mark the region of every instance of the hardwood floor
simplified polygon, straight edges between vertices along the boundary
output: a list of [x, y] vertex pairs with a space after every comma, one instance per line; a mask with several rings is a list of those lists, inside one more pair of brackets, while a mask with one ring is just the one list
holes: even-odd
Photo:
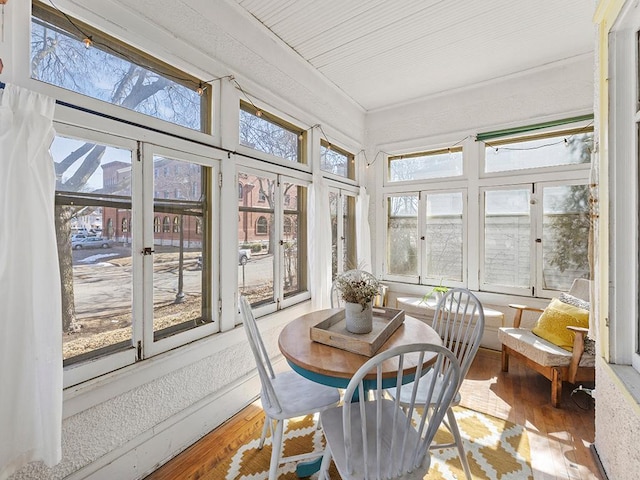
[[[526, 368], [515, 359], [511, 359], [509, 373], [500, 372], [500, 352], [480, 349], [461, 388], [463, 406], [523, 425], [527, 428], [530, 443], [532, 466], [535, 480], [603, 480], [589, 446], [594, 440], [594, 407], [587, 403], [588, 397], [582, 393], [570, 396], [574, 386], [564, 383], [562, 409], [557, 409], [550, 406], [550, 382], [540, 375]], [[262, 426], [262, 414], [259, 406], [253, 403], [221, 426], [150, 475], [144, 480], [196, 480], [245, 442], [247, 438]]]

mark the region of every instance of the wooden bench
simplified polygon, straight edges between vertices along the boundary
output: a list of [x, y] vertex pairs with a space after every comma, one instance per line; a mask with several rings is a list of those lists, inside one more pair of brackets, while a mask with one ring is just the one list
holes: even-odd
[[[542, 309], [522, 305], [510, 304], [509, 307], [516, 309], [513, 326], [499, 328], [498, 338], [502, 345], [502, 372], [508, 372], [509, 364], [509, 357], [514, 357], [522, 361], [525, 365], [541, 374], [551, 381], [551, 404], [558, 409], [561, 405], [562, 385], [565, 380], [571, 383], [595, 380], [595, 355], [584, 353], [586, 335], [589, 330], [578, 327], [566, 327], [575, 332], [573, 351], [566, 350], [536, 335], [528, 328], [521, 327], [522, 316], [525, 311], [543, 313]], [[589, 297], [590, 281], [585, 279], [576, 279], [568, 293], [575, 297], [588, 301]]]

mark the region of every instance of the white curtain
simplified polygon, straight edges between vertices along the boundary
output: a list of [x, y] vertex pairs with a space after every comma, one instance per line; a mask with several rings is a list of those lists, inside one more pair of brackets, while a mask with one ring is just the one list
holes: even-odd
[[331, 266], [332, 259], [331, 252], [331, 223], [328, 188], [324, 179], [319, 175], [314, 175], [313, 182], [309, 189], [308, 230], [310, 291], [312, 296], [312, 309], [330, 308]]
[[356, 234], [357, 252], [358, 268], [369, 272], [373, 273], [371, 254], [371, 239], [369, 221], [369, 196], [365, 187], [360, 187], [360, 191], [356, 201]]
[[51, 98], [8, 84], [0, 92], [0, 204], [2, 224], [0, 231], [0, 302], [1, 308], [0, 361], [0, 480], [4, 480], [27, 463], [40, 460], [50, 467], [61, 460], [62, 384], [62, 332], [60, 282], [54, 219], [55, 174], [49, 147], [54, 137], [52, 121], [55, 103]]

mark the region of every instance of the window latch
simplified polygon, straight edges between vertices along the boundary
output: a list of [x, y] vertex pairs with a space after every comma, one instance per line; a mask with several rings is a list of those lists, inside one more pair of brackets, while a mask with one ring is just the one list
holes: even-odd
[[153, 248], [149, 247], [145, 247], [141, 253], [145, 256], [150, 255], [152, 255], [155, 251]]

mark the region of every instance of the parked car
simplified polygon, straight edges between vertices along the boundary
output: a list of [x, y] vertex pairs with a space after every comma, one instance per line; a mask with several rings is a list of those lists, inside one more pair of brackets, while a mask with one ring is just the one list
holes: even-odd
[[239, 249], [239, 265], [246, 265], [247, 261], [251, 258], [251, 250], [249, 249]]
[[108, 248], [113, 245], [113, 241], [109, 239], [101, 237], [93, 236], [88, 237], [72, 239], [72, 249], [95, 248]]
[[94, 237], [96, 236], [95, 234], [85, 233], [78, 233], [71, 236], [71, 238], [72, 241], [78, 240], [90, 237]]
[[[251, 257], [251, 251], [248, 249], [239, 249], [238, 258], [239, 265], [246, 265], [246, 264]], [[202, 256], [198, 256], [196, 260], [196, 268], [201, 269], [202, 267]]]

